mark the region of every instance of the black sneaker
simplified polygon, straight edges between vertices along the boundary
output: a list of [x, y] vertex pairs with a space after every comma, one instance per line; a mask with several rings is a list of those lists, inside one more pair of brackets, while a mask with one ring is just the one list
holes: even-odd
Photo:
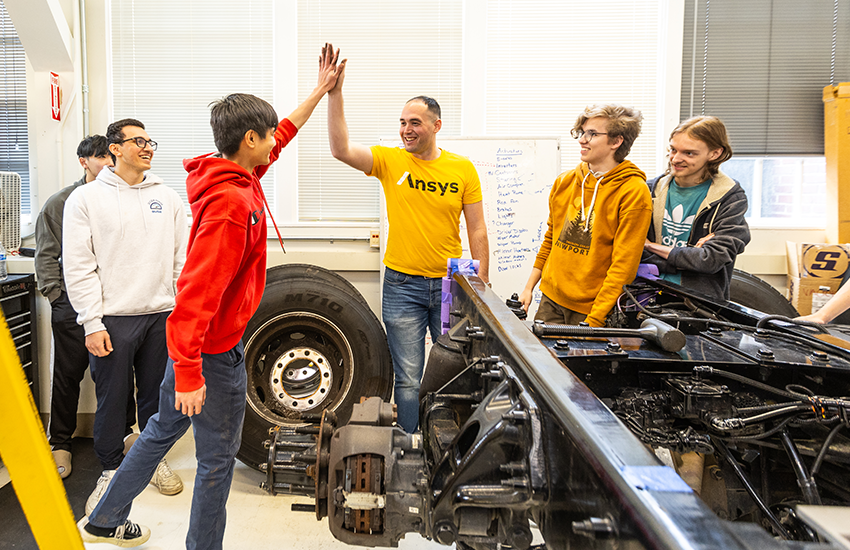
[[151, 533], [149, 528], [134, 523], [127, 519], [121, 526], [110, 528], [102, 528], [89, 524], [87, 517], [83, 517], [78, 523], [78, 527], [83, 541], [89, 543], [108, 543], [120, 547], [126, 548], [139, 546], [149, 540]]

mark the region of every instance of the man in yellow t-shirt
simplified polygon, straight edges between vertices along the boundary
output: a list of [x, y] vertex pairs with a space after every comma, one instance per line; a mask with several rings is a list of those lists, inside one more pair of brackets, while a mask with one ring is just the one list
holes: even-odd
[[384, 261], [386, 267], [383, 286], [382, 312], [395, 372], [395, 401], [398, 407], [398, 422], [405, 430], [411, 433], [417, 429], [419, 408], [418, 394], [424, 365], [424, 343], [426, 326], [434, 340], [440, 334], [441, 278], [446, 274], [448, 258], [458, 258], [461, 253], [459, 219], [462, 211], [467, 223], [471, 255], [480, 262], [479, 275], [484, 282], [488, 281], [488, 240], [484, 217], [480, 184], [476, 170], [467, 158], [437, 148], [436, 135], [441, 128], [440, 107], [434, 99], [423, 96], [414, 97], [405, 104], [400, 117], [400, 135], [405, 149], [379, 146], [370, 147], [350, 141], [343, 106], [342, 88], [344, 69], [329, 95], [328, 112], [329, 141], [333, 156], [352, 167], [380, 180], [385, 194], [390, 228]]

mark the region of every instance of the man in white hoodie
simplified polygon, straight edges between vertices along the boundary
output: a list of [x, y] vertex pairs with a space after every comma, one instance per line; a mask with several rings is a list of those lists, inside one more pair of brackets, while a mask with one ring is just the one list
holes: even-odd
[[[94, 429], [94, 450], [105, 469], [86, 505], [86, 514], [93, 510], [123, 459], [127, 395], [134, 390], [132, 380], [135, 373], [139, 426], [143, 430], [148, 420], [158, 409], [159, 391], [168, 358], [165, 333], [166, 319], [175, 305], [176, 283], [184, 263], [187, 238], [187, 219], [180, 196], [149, 171], [156, 146], [138, 120], [124, 119], [109, 125], [106, 135], [114, 167], [100, 172], [94, 182], [74, 190], [65, 204], [63, 241], [65, 282], [69, 299], [84, 330], [97, 399]], [[165, 494], [177, 494], [183, 489], [182, 482], [170, 469], [163, 459], [151, 481]]]

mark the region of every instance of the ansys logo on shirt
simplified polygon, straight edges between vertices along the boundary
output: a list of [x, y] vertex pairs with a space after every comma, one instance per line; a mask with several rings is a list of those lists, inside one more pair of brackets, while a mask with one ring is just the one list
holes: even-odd
[[672, 215], [665, 209], [663, 223], [663, 233], [662, 244], [673, 247], [682, 247], [687, 246], [687, 240], [681, 240], [675, 237], [689, 232], [694, 221], [695, 215], [682, 219], [684, 208], [680, 203], [673, 209]]
[[405, 181], [407, 182], [409, 188], [416, 189], [433, 193], [439, 193], [440, 196], [444, 196], [448, 190], [449, 193], [459, 193], [459, 184], [456, 182], [446, 183], [430, 181], [427, 182], [423, 180], [419, 179], [414, 180], [409, 173], [405, 173], [406, 179], [403, 176], [398, 183], [399, 185]]
[[148, 202], [149, 207], [152, 213], [157, 214], [161, 214], [163, 210], [163, 205], [158, 199], [153, 199]]

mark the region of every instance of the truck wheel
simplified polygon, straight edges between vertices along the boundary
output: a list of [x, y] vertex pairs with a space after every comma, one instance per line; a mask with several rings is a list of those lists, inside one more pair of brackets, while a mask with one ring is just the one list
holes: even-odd
[[353, 405], [363, 396], [378, 396], [389, 401], [393, 385], [393, 371], [385, 333], [380, 323], [357, 290], [342, 277], [320, 267], [293, 264], [269, 268], [263, 300], [249, 323], [244, 336], [247, 377], [247, 402], [241, 447], [236, 457], [255, 469], [268, 460], [268, 451], [264, 447], [270, 428], [277, 425], [304, 425], [300, 418], [301, 413], [319, 414], [325, 409], [334, 410], [341, 424], [347, 422]]
[[793, 318], [799, 315], [797, 311], [784, 296], [768, 283], [757, 277], [741, 270], [734, 269], [730, 290], [731, 300], [741, 305], [772, 315], [781, 315]]

